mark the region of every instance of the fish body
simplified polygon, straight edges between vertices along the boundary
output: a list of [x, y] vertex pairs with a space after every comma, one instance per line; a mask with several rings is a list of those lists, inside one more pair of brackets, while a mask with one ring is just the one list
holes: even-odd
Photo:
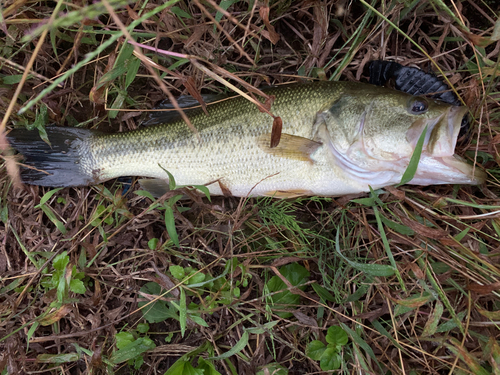
[[208, 116], [200, 110], [188, 115], [198, 134], [192, 132], [182, 120], [121, 133], [107, 134], [82, 129], [46, 128], [53, 148], [49, 148], [41, 141], [36, 141], [24, 130], [14, 130], [8, 136], [13, 146], [26, 156], [26, 163], [37, 168], [24, 171], [23, 178], [28, 183], [49, 186], [77, 186], [94, 184], [122, 176], [139, 176], [168, 180], [167, 170], [173, 175], [178, 185], [207, 185], [212, 195], [293, 197], [303, 195], [336, 196], [361, 192], [399, 183], [422, 133], [426, 132], [422, 155], [416, 175], [410, 183], [423, 185], [452, 183], [477, 184], [485, 179], [480, 171], [473, 174], [472, 167], [453, 155], [462, 117], [467, 109], [381, 87], [352, 82], [316, 82], [276, 87], [265, 92], [275, 98], [271, 109], [274, 115], [281, 117], [283, 125], [280, 143], [276, 148], [269, 148], [272, 118], [242, 97], [231, 98], [208, 106]]

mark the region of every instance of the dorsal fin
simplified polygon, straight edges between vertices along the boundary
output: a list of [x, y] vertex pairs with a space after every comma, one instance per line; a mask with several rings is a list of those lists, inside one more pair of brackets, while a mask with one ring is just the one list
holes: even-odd
[[[180, 115], [177, 111], [172, 103], [167, 99], [166, 99], [153, 108], [155, 111], [150, 112], [149, 116], [141, 125], [148, 126], [171, 122], [182, 119]], [[176, 99], [179, 105], [188, 116], [192, 115], [197, 112], [202, 110], [199, 102], [193, 97], [189, 95], [183, 95]], [[227, 98], [228, 96], [224, 94], [201, 94], [203, 101], [207, 104], [215, 102], [219, 100]]]

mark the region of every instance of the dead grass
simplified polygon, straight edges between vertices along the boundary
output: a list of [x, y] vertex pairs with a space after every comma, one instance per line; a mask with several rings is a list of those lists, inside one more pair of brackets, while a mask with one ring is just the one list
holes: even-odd
[[[499, 110], [498, 71], [500, 43], [489, 39], [499, 10], [496, 2], [396, 1], [371, 3], [382, 17], [360, 2], [330, 1], [224, 2], [205, 1], [181, 2], [165, 8], [164, 2], [139, 2], [125, 6], [115, 1], [84, 3], [29, 2], [14, 0], [1, 4], [0, 35], [0, 114], [5, 115], [2, 127], [40, 122], [72, 126], [87, 121], [86, 126], [113, 131], [132, 129], [140, 124], [139, 114], [167, 96], [229, 91], [196, 65], [215, 69], [216, 75], [248, 91], [245, 82], [255, 87], [310, 78], [366, 81], [367, 65], [373, 59], [388, 59], [427, 70], [440, 68], [476, 116], [471, 135], [462, 139], [458, 152], [490, 173], [488, 183], [482, 187], [448, 186], [390, 188], [361, 196], [331, 199], [313, 198], [288, 201], [212, 197], [212, 201], [195, 197], [171, 207], [181, 248], [175, 246], [166, 228], [165, 209], [171, 196], [151, 210], [152, 200], [136, 195], [136, 182], [111, 181], [102, 186], [56, 191], [34, 186], [14, 190], [6, 171], [10, 167], [6, 158], [0, 180], [0, 373], [194, 373], [176, 366], [186, 360], [207, 373], [260, 374], [311, 374], [324, 372], [309, 348], [314, 339], [326, 344], [328, 327], [341, 326], [350, 340], [340, 347], [340, 372], [384, 374], [499, 374], [500, 267], [498, 176]], [[163, 55], [129, 45], [123, 30], [136, 21], [128, 33], [142, 44], [169, 51]], [[53, 87], [31, 107], [25, 105], [53, 83]], [[54, 81], [65, 73], [63, 82]]]

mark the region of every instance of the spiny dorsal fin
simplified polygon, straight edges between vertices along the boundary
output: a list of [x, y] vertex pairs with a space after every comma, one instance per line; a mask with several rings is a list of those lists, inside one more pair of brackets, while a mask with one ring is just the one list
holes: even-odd
[[[156, 105], [153, 112], [149, 112], [148, 118], [140, 125], [148, 126], [172, 122], [181, 119], [181, 115], [176, 110], [173, 104], [168, 99]], [[190, 116], [200, 111], [202, 111], [200, 103], [196, 99], [189, 95], [183, 95], [176, 99], [180, 108], [182, 108], [186, 115]], [[222, 94], [202, 94], [203, 101], [208, 104], [227, 98], [229, 96]]]
[[322, 144], [303, 137], [282, 133], [279, 145], [272, 148], [270, 147], [271, 139], [271, 133], [267, 133], [257, 137], [257, 145], [264, 151], [272, 155], [296, 160], [307, 161], [312, 161], [311, 156]]

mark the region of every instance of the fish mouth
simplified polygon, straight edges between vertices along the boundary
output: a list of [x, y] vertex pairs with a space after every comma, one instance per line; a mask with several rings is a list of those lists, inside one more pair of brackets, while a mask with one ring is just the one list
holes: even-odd
[[466, 107], [460, 107], [452, 106], [444, 114], [436, 119], [427, 122], [427, 131], [421, 156], [418, 168], [414, 177], [409, 183], [420, 185], [449, 184], [480, 184], [484, 182], [486, 178], [486, 173], [479, 169], [465, 162], [462, 158], [455, 154], [455, 149], [461, 126], [462, 120], [468, 111]]

